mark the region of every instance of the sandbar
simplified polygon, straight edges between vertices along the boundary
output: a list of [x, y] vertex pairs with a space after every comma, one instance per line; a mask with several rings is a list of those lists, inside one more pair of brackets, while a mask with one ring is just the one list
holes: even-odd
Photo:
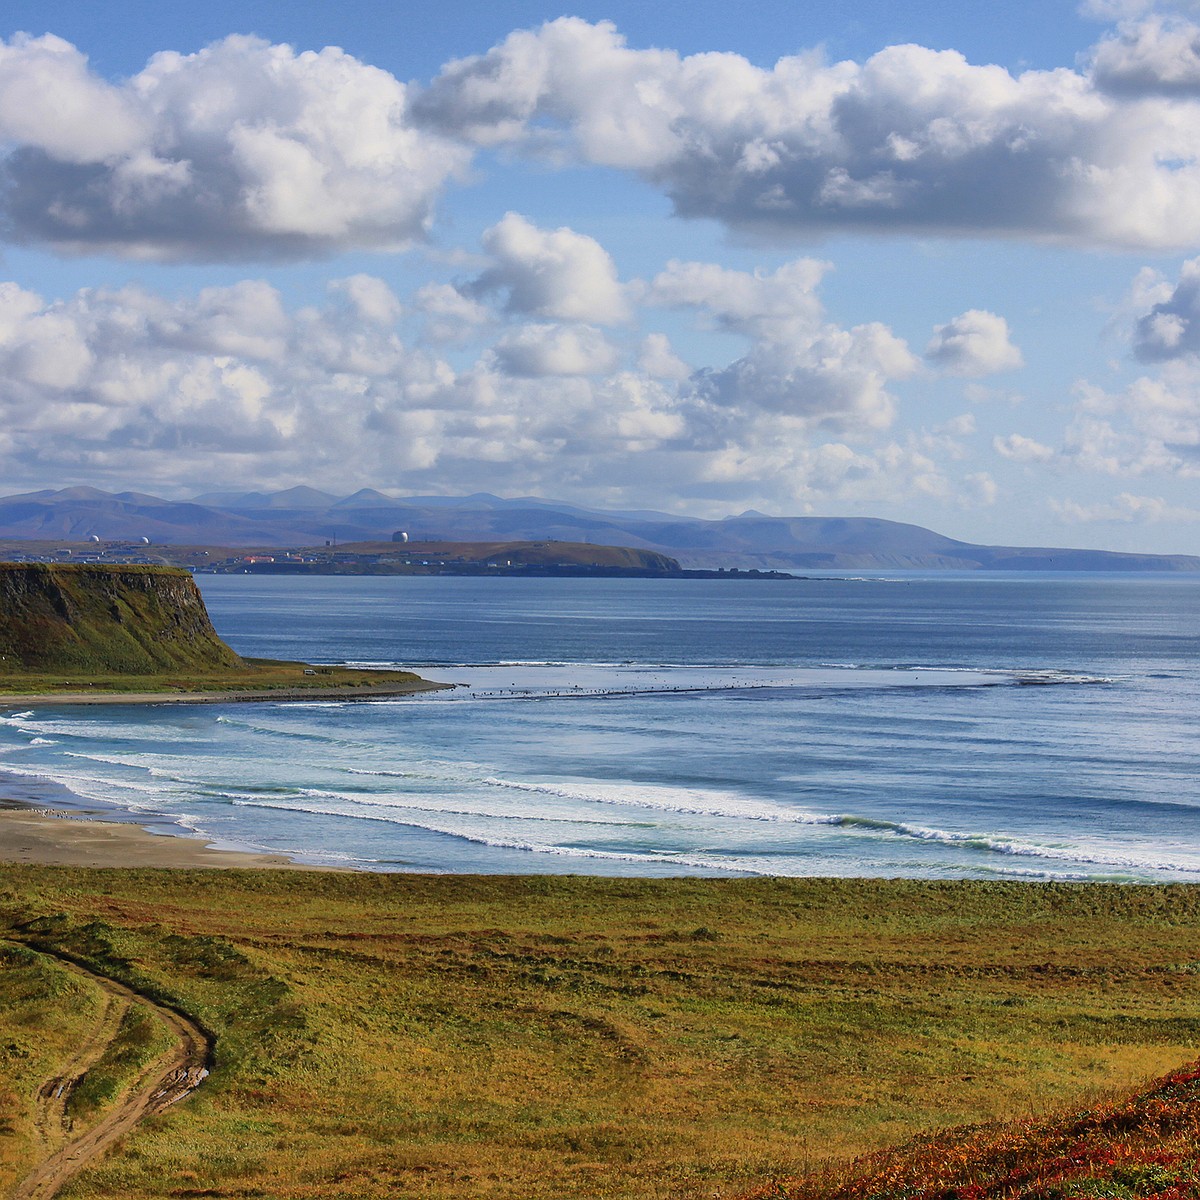
[[392, 698], [446, 689], [455, 685], [424, 681], [401, 685], [364, 685], [336, 687], [304, 687], [222, 691], [86, 692], [67, 692], [16, 694], [0, 693], [0, 706], [22, 708], [51, 705], [200, 704], [311, 700], [357, 701]]
[[210, 868], [325, 869], [300, 865], [283, 855], [215, 849], [201, 838], [152, 833], [134, 823], [95, 819], [90, 815], [50, 809], [34, 809], [15, 801], [0, 801], [0, 863], [19, 863], [51, 866], [144, 868]]

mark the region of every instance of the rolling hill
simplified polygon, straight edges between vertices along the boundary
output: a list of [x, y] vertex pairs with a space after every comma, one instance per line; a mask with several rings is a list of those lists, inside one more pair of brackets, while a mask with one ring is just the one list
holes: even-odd
[[1200, 556], [1140, 554], [1081, 549], [974, 545], [913, 525], [876, 518], [770, 517], [752, 511], [722, 520], [704, 520], [645, 511], [598, 511], [538, 498], [503, 499], [483, 492], [463, 497], [391, 497], [366, 488], [342, 499], [304, 486], [277, 492], [209, 493], [188, 501], [173, 501], [133, 491], [114, 494], [80, 487], [0, 497], [0, 538], [84, 540], [91, 537], [107, 540], [147, 538], [156, 543], [244, 546], [288, 546], [385, 540], [401, 529], [420, 541], [486, 542], [555, 540], [651, 550], [677, 559], [685, 567], [734, 567], [785, 570], [922, 568], [926, 569], [1200, 571]]

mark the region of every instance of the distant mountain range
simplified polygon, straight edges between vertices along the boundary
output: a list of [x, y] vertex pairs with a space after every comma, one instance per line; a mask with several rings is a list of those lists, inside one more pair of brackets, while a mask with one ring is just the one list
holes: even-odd
[[1200, 571], [1200, 556], [1123, 553], [1080, 549], [981, 546], [955, 540], [918, 526], [873, 518], [768, 517], [751, 511], [721, 520], [701, 520], [648, 511], [600, 511], [537, 498], [504, 499], [484, 493], [461, 497], [390, 497], [367, 488], [341, 498], [305, 486], [272, 493], [213, 492], [185, 501], [172, 501], [137, 492], [109, 493], [84, 486], [0, 498], [0, 538], [61, 541], [148, 539], [158, 544], [230, 546], [294, 546], [387, 539], [399, 531], [407, 532], [411, 540], [482, 541], [557, 540], [650, 549], [670, 555], [687, 567], [736, 567], [785, 570], [912, 568], [954, 569]]

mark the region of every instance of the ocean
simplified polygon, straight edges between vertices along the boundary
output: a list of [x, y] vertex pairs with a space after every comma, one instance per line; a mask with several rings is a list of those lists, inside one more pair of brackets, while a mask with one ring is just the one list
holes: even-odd
[[221, 846], [289, 854], [304, 862], [391, 871], [750, 876], [754, 874], [1142, 881], [1200, 880], [1200, 578], [1184, 575], [891, 573], [786, 581], [198, 576], [217, 631], [243, 655], [369, 665], [404, 665], [457, 687], [437, 694], [367, 702], [267, 702], [219, 705], [0, 709], [0, 790], [35, 804], [79, 807], [136, 820], [158, 831], [199, 834]]

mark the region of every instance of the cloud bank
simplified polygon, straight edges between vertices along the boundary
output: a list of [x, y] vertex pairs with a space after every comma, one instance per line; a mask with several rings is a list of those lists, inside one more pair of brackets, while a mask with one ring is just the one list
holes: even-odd
[[769, 71], [727, 52], [681, 56], [669, 50], [632, 50], [612, 25], [565, 18], [513, 34], [485, 54], [450, 63], [414, 104], [418, 117], [443, 135], [485, 146], [516, 142], [537, 153], [550, 141], [580, 161], [632, 171], [665, 190], [682, 216], [710, 217], [765, 237], [812, 236], [840, 229], [1001, 236], [1132, 247], [1171, 248], [1200, 241], [1200, 122], [1189, 104], [1195, 29], [1153, 17], [1100, 44], [1089, 70], [1009, 71], [970, 64], [961, 54], [909, 45], [890, 46], [863, 63], [829, 63], [816, 53], [783, 58]]
[[[99, 78], [76, 48], [51, 35], [0, 42], [0, 139], [4, 155], [0, 216], [9, 240], [150, 259], [301, 259], [356, 249], [398, 250], [427, 235], [440, 194], [488, 147], [513, 146], [551, 162], [576, 161], [634, 173], [665, 192], [681, 216], [714, 218], [737, 230], [784, 241], [854, 230], [1018, 238], [1146, 249], [1193, 247], [1200, 240], [1200, 28], [1186, 18], [1147, 14], [1126, 21], [1096, 46], [1082, 68], [1012, 72], [915, 45], [890, 46], [863, 62], [828, 62], [817, 51], [783, 58], [766, 70], [735, 54], [632, 49], [611, 24], [564, 18], [514, 33], [484, 54], [450, 63], [421, 90], [336, 48], [302, 52], [249, 37], [231, 36], [191, 55], [162, 51], [129, 80]], [[546, 230], [535, 239], [508, 217], [493, 230], [494, 272], [479, 285], [505, 290], [514, 308], [548, 319], [620, 321], [624, 305], [603, 259], [580, 238]], [[590, 273], [589, 312], [565, 312], [573, 302], [561, 280]]]
[[[652, 280], [622, 282], [600, 244], [569, 229], [544, 230], [514, 213], [483, 236], [493, 265], [458, 287], [430, 283], [402, 300], [379, 278], [361, 273], [331, 282], [324, 304], [291, 309], [273, 285], [254, 278], [172, 299], [142, 288], [90, 289], [50, 302], [15, 283], [0, 284], [0, 459], [10, 477], [31, 479], [44, 472], [97, 481], [118, 468], [154, 484], [286, 483], [300, 477], [332, 488], [364, 476], [394, 487], [473, 490], [482, 476], [501, 489], [652, 498], [667, 492], [695, 501], [751, 497], [793, 506], [851, 497], [958, 494], [937, 461], [958, 456], [957, 437], [975, 431], [970, 421], [927, 438], [891, 433], [899, 403], [890, 386], [919, 368], [906, 343], [880, 322], [845, 328], [828, 319], [817, 291], [829, 265], [802, 257], [769, 274], [734, 271], [711, 263], [671, 262]], [[693, 367], [678, 358], [666, 333], [643, 330], [660, 313], [721, 329], [745, 347], [732, 362]], [[964, 485], [972, 497], [989, 497], [988, 486]]]

